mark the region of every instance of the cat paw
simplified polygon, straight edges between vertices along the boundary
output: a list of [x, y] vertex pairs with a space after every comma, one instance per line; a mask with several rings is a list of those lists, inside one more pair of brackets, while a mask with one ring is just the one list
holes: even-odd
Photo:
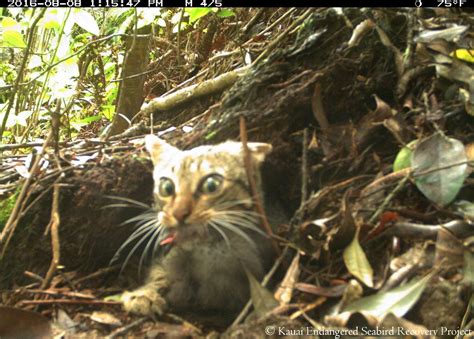
[[138, 289], [129, 293], [128, 291], [122, 294], [122, 300], [124, 308], [127, 312], [141, 315], [146, 316], [162, 315], [166, 308], [166, 302], [162, 296], [154, 289]]

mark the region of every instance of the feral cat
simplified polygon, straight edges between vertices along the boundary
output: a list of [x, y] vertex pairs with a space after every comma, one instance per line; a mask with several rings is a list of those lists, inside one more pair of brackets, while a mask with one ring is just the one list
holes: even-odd
[[[249, 298], [249, 284], [245, 269], [260, 280], [271, 263], [273, 253], [269, 237], [260, 229], [260, 219], [255, 209], [244, 165], [242, 143], [230, 141], [212, 146], [201, 146], [183, 152], [153, 135], [148, 135], [144, 142], [153, 162], [154, 192], [156, 206], [155, 223], [158, 244], [171, 244], [170, 250], [152, 264], [145, 284], [136, 290], [124, 293], [122, 297], [125, 309], [130, 312], [145, 315], [161, 314], [169, 307], [173, 309], [199, 312], [214, 311], [228, 315], [237, 313]], [[265, 157], [273, 149], [269, 143], [247, 143], [255, 171], [255, 180], [259, 190], [261, 184], [259, 168]]]

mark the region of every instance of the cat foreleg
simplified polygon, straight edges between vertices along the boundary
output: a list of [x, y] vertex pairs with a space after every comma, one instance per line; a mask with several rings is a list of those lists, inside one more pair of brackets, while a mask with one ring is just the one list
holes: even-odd
[[127, 312], [147, 316], [162, 315], [167, 307], [166, 301], [160, 293], [162, 291], [167, 288], [168, 284], [164, 270], [160, 265], [156, 265], [151, 268], [149, 276], [144, 286], [130, 292], [127, 291], [122, 294], [122, 300], [124, 308]]

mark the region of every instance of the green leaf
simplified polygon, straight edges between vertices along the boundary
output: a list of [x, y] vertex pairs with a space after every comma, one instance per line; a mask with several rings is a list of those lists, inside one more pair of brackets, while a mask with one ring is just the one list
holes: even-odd
[[80, 131], [82, 127], [86, 126], [93, 122], [101, 119], [101, 117], [97, 116], [90, 116], [92, 117], [87, 117], [85, 118], [72, 121], [71, 120], [71, 125], [75, 130], [79, 132]]
[[185, 12], [189, 14], [189, 22], [192, 23], [193, 23], [202, 17], [206, 15], [213, 10], [210, 8], [188, 8], [184, 10], [186, 11]]
[[4, 17], [2, 20], [2, 28], [7, 29], [13, 29], [17, 30], [18, 26], [18, 25], [17, 21], [16, 21], [10, 17]]
[[100, 34], [100, 30], [98, 25], [95, 19], [90, 13], [83, 9], [78, 9], [78, 10], [74, 12], [74, 15], [75, 23], [88, 32], [96, 36]]
[[207, 142], [208, 141], [214, 138], [217, 134], [217, 132], [215, 131], [211, 131], [213, 132], [209, 132], [204, 138]]
[[26, 48], [26, 44], [24, 41], [23, 36], [21, 33], [14, 30], [4, 30], [3, 33], [3, 43], [4, 47], [22, 48]]
[[115, 105], [102, 105], [101, 113], [107, 120], [112, 121], [114, 116], [115, 110]]
[[55, 29], [59, 30], [59, 29], [61, 26], [59, 21], [57, 17], [58, 16], [53, 13], [47, 13], [43, 19], [42, 18], [41, 23], [40, 25], [44, 27], [46, 29]]
[[121, 302], [122, 300], [122, 294], [118, 294], [114, 295], [108, 296], [104, 298], [104, 301], [112, 301]]
[[235, 16], [235, 12], [229, 9], [221, 9], [216, 13], [218, 17], [224, 18], [226, 17]]
[[458, 140], [444, 136], [440, 133], [436, 133], [418, 143], [415, 150], [412, 155], [411, 160], [412, 168], [414, 169], [415, 183], [417, 187], [427, 198], [441, 206], [445, 206], [454, 200], [461, 188], [467, 175], [467, 157], [465, 151], [464, 145]]
[[367, 287], [373, 287], [373, 270], [362, 248], [359, 243], [358, 238], [358, 231], [350, 244], [344, 249], [343, 256], [344, 262], [349, 272], [354, 276], [364, 283]]
[[401, 170], [407, 168], [411, 167], [411, 157], [415, 146], [418, 141], [419, 140], [413, 140], [401, 149], [397, 155], [393, 165], [393, 171], [396, 172]]
[[432, 275], [431, 274], [421, 279], [417, 278], [408, 283], [386, 292], [381, 292], [374, 295], [362, 298], [348, 305], [343, 311], [354, 312], [366, 312], [376, 317], [382, 317], [391, 312], [401, 318], [416, 302], [425, 288]]
[[89, 117], [84, 118], [80, 120], [78, 121], [80, 122], [84, 122], [82, 123], [90, 124], [92, 122], [100, 120], [102, 118], [99, 116], [91, 116]]

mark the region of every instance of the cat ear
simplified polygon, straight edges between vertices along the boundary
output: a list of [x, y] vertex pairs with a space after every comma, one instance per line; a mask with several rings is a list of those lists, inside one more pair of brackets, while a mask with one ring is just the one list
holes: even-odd
[[145, 147], [150, 154], [153, 164], [155, 165], [167, 158], [171, 155], [175, 154], [180, 151], [163, 140], [154, 135], [150, 134], [145, 137]]
[[267, 143], [253, 142], [249, 142], [248, 141], [247, 146], [251, 154], [253, 159], [257, 164], [261, 164], [264, 160], [267, 154], [269, 154], [272, 150], [272, 145]]

